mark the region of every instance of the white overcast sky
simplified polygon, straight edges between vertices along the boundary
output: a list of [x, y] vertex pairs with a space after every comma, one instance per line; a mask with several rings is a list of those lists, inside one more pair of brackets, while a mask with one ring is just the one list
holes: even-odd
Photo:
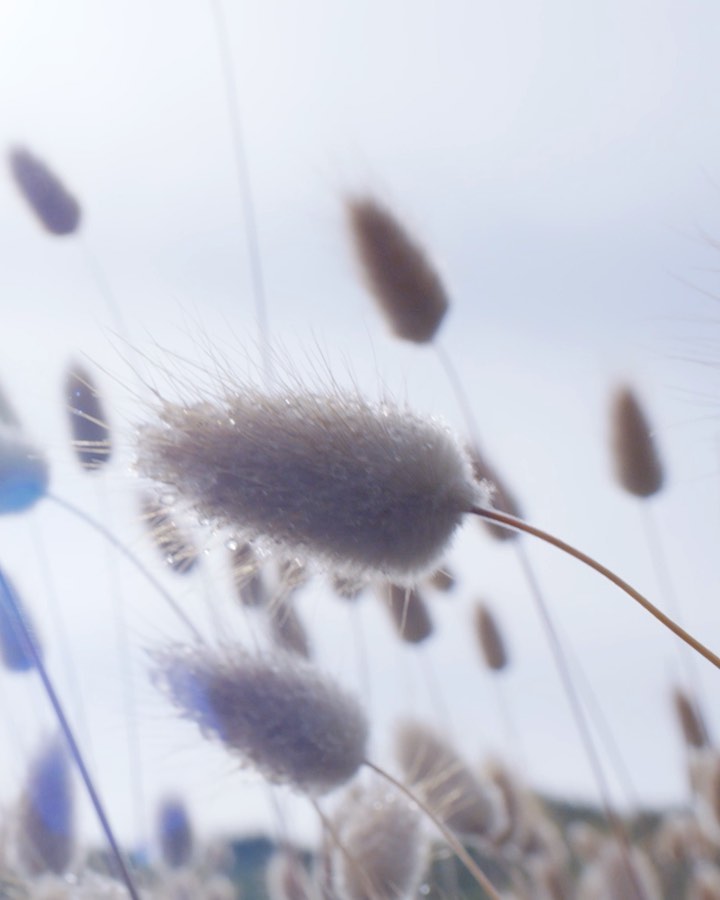
[[[371, 397], [381, 387], [462, 430], [462, 421], [433, 351], [392, 341], [359, 283], [343, 227], [341, 200], [345, 192], [371, 190], [391, 205], [425, 243], [446, 278], [453, 304], [440, 336], [467, 386], [486, 448], [522, 500], [528, 516], [597, 555], [658, 600], [661, 596], [644, 537], [642, 511], [613, 485], [607, 445], [607, 400], [617, 379], [630, 378], [646, 401], [668, 469], [668, 489], [651, 505], [687, 621], [711, 646], [720, 647], [718, 604], [717, 317], [718, 255], [708, 239], [720, 237], [719, 5], [642, 0], [485, 2], [237, 0], [224, 7], [241, 108], [274, 345], [301, 370], [320, 355], [340, 381], [357, 380]], [[107, 521], [149, 565], [157, 565], [137, 523], [136, 480], [130, 469], [132, 425], [148, 414], [135, 399], [126, 343], [162, 362], [157, 345], [203, 361], [209, 341], [244, 375], [257, 357], [255, 319], [220, 57], [209, 1], [0, 0], [0, 145], [25, 144], [51, 164], [84, 204], [82, 240], [52, 240], [40, 232], [7, 178], [0, 178], [0, 379], [52, 463], [53, 489]], [[390, 763], [388, 726], [397, 712], [412, 710], [447, 727], [471, 761], [490, 751], [517, 758], [534, 784], [566, 796], [597, 796], [514, 555], [490, 542], [471, 523], [456, 542], [451, 561], [462, 577], [456, 596], [432, 599], [439, 634], [424, 653], [398, 647], [374, 598], [366, 598], [358, 620], [317, 587], [300, 601], [324, 668], [364, 695], [376, 723], [373, 752]], [[177, 632], [157, 596], [95, 536], [47, 504], [32, 513], [0, 522], [2, 563], [37, 613], [56, 675], [67, 692], [64, 657], [71, 654], [81, 680], [94, 764], [113, 817], [128, 838], [135, 823], [123, 706], [131, 683], [141, 737], [145, 819], [162, 791], [182, 788], [207, 831], [277, 828], [264, 788], [217, 753], [207, 752], [145, 683], [143, 650]], [[650, 803], [683, 797], [682, 753], [665, 698], [679, 667], [672, 641], [621, 595], [555, 552], [531, 545], [530, 554], [553, 610], [610, 723], [639, 796]], [[115, 431], [126, 447], [107, 474], [93, 479], [79, 472], [69, 452], [59, 386], [67, 362], [83, 356], [98, 364]], [[505, 626], [514, 661], [503, 686], [522, 741], [509, 749], [492, 685], [478, 665], [467, 625], [469, 604], [479, 596], [491, 602]], [[2, 796], [11, 797], [35, 740], [48, 722], [37, 687], [2, 676], [0, 698], [12, 724], [1, 750]], [[211, 596], [233, 622], [221, 537], [209, 538], [203, 576], [167, 585], [192, 608]], [[88, 266], [94, 257], [120, 306], [127, 334], [121, 336]], [[131, 667], [118, 661], [118, 597], [122, 602], [133, 653]], [[301, 835], [315, 826], [301, 801], [293, 801], [288, 813]], [[368, 695], [358, 651], [361, 625], [373, 678]], [[699, 664], [708, 697], [720, 687], [720, 675]]]

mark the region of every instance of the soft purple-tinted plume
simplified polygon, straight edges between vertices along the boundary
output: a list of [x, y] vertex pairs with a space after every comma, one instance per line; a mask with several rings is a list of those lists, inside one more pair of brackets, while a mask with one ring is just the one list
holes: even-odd
[[172, 869], [176, 869], [186, 866], [191, 862], [194, 842], [191, 821], [185, 803], [177, 796], [168, 796], [161, 801], [157, 814], [157, 832], [162, 858], [166, 866]]
[[204, 518], [229, 527], [243, 539], [261, 539], [291, 557], [314, 557], [334, 571], [383, 575], [398, 581], [411, 581], [435, 564], [464, 516], [479, 498], [466, 455], [445, 427], [389, 405], [374, 406], [356, 395], [296, 393], [270, 394], [248, 389], [230, 394], [217, 405], [206, 402], [185, 405], [165, 402], [160, 410], [160, 423], [147, 425], [140, 431], [137, 466], [141, 473], [176, 490]]
[[61, 236], [73, 234], [80, 226], [81, 212], [78, 202], [68, 191], [57, 176], [49, 169], [47, 165], [24, 148], [16, 148], [9, 153], [9, 162], [12, 176], [20, 192], [33, 211], [43, 227], [51, 234]]
[[268, 780], [314, 794], [322, 794], [348, 781], [365, 760], [368, 725], [364, 714], [355, 700], [304, 662], [288, 657], [250, 657], [239, 648], [171, 647], [154, 654], [154, 674], [156, 682], [184, 717], [194, 721], [205, 735], [217, 739], [232, 753], [261, 771]]
[[70, 865], [75, 851], [75, 820], [74, 797], [71, 778], [70, 761], [63, 741], [59, 738], [54, 738], [43, 746], [38, 754], [31, 762], [23, 792], [18, 805], [17, 816], [17, 853], [23, 868], [28, 874], [36, 875], [47, 872], [58, 874], [64, 873]]

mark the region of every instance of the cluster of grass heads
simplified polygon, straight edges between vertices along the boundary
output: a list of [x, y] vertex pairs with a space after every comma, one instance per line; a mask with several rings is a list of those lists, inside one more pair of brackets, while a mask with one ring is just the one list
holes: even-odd
[[[193, 740], [214, 744], [266, 782], [300, 794], [317, 816], [320, 841], [289, 839], [278, 800], [276, 846], [263, 868], [263, 892], [273, 900], [396, 900], [418, 896], [520, 900], [712, 900], [720, 897], [720, 762], [697, 689], [694, 665], [700, 654], [717, 666], [713, 650], [684, 630], [682, 604], [652, 603], [615, 573], [563, 540], [524, 522], [520, 498], [487, 454], [461, 374], [439, 341], [450, 298], [430, 256], [387, 206], [371, 196], [356, 195], [346, 201], [347, 237], [356, 252], [364, 284], [392, 334], [438, 354], [466, 417], [463, 435], [388, 400], [377, 403], [331, 384], [317, 390], [275, 370], [268, 331], [262, 331], [264, 383], [245, 383], [213, 358], [217, 384], [170, 372], [179, 397], [168, 398], [135, 367], [145, 412], [135, 423], [139, 518], [158, 554], [153, 570], [108, 527], [50, 491], [46, 455], [29, 438], [10, 398], [0, 398], [0, 512], [33, 516], [36, 504], [53, 502], [101, 532], [111, 548], [138, 567], [153, 599], [176, 615], [183, 638], [146, 642], [148, 676], [191, 729]], [[458, 588], [448, 557], [452, 537], [475, 516], [496, 544], [510, 545], [537, 611], [601, 800], [597, 810], [547, 803], [524, 779], [515, 759], [490, 758], [475, 766], [458, 751], [450, 728], [406, 715], [383, 737], [394, 749], [388, 765], [375, 762], [374, 724], [361, 690], [349, 691], [313, 660], [313, 623], [304, 616], [319, 585], [351, 610], [359, 602], [382, 603], [400, 647], [425, 648], [436, 634], [433, 607]], [[56, 732], [28, 755], [24, 781], [0, 823], [0, 897], [233, 898], [259, 891], [235, 866], [231, 834], [222, 846], [196, 834], [181, 791], [162, 800], [156, 814], [155, 854], [143, 860], [116, 839], [112, 811], [97, 791], [79, 714], [67, 712], [79, 699], [57, 693], [29, 599], [0, 571], [0, 658], [7, 678], [37, 680], [57, 722]], [[685, 807], [654, 815], [616, 810], [600, 740], [615, 745], [540, 587], [525, 544], [534, 537], [593, 567], [675, 632], [686, 677], [672, 698], [687, 762], [689, 800]], [[643, 504], [663, 488], [664, 470], [641, 402], [631, 387], [623, 385], [612, 398], [610, 437], [618, 484]], [[74, 364], [65, 375], [64, 398], [74, 454], [82, 472], [100, 483], [115, 463], [114, 436], [95, 370]], [[10, 154], [10, 174], [39, 223], [52, 237], [74, 240], [82, 223], [80, 203], [43, 161], [25, 149]], [[465, 624], [476, 638], [479, 659], [498, 688], [498, 703], [509, 734], [519, 734], [503, 675], [514, 665], [500, 611], [478, 597]], [[225, 584], [212, 585], [213, 628], [198, 623], [192, 603], [206, 588], [198, 578], [203, 529], [222, 537], [214, 552], [227, 554], [230, 574]], [[81, 781], [97, 816], [106, 843], [92, 847], [75, 832]], [[129, 697], [127, 753], [133, 754], [133, 730], [144, 725]], [[234, 638], [233, 618], [249, 623], [245, 641]], [[122, 305], [109, 296], [111, 312], [123, 332]], [[178, 603], [168, 572], [182, 585], [183, 604]]]

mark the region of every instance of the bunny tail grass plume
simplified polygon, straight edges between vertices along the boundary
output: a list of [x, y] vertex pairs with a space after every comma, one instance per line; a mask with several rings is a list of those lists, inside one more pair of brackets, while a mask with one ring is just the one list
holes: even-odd
[[48, 872], [62, 875], [70, 866], [75, 850], [74, 804], [69, 757], [63, 741], [56, 737], [44, 745], [38, 755], [32, 760], [23, 793], [20, 799], [16, 816], [16, 850], [22, 867], [30, 876]]
[[159, 806], [157, 814], [157, 833], [163, 861], [168, 868], [177, 869], [186, 866], [191, 862], [194, 844], [192, 827], [185, 803], [178, 797], [172, 796], [164, 798]]
[[49, 480], [49, 473], [46, 461], [36, 448], [28, 442], [18, 428], [0, 423], [0, 514], [21, 512], [31, 507], [47, 493]]
[[79, 462], [83, 469], [90, 471], [101, 469], [110, 460], [112, 453], [112, 446], [107, 416], [95, 383], [87, 369], [74, 363], [66, 373], [64, 385], [64, 395], [74, 451]]
[[199, 559], [199, 553], [189, 536], [185, 534], [177, 523], [175, 514], [155, 498], [146, 494], [141, 501], [141, 513], [143, 520], [147, 527], [151, 538], [166, 564], [175, 572], [179, 574], [187, 574], [195, 568]]
[[448, 744], [431, 729], [422, 724], [409, 720], [400, 723], [396, 732], [396, 755], [406, 780], [439, 818], [457, 835], [467, 840], [492, 841], [500, 823], [505, 827], [505, 818], [500, 795], [493, 785], [484, 786]]
[[478, 603], [475, 608], [474, 615], [476, 637], [485, 664], [491, 671], [502, 671], [508, 664], [509, 660], [506, 646], [499, 626], [495, 617], [488, 607], [482, 603]]
[[9, 155], [9, 165], [16, 186], [47, 232], [57, 236], [71, 235], [80, 227], [81, 211], [78, 202], [67, 190], [55, 174], [39, 159], [23, 148], [14, 148]]
[[229, 527], [242, 539], [262, 539], [289, 557], [314, 557], [335, 572], [385, 575], [397, 581], [410, 581], [436, 564], [463, 516], [479, 497], [466, 455], [446, 428], [388, 404], [374, 406], [357, 395], [338, 393], [322, 395], [303, 390], [282, 394], [269, 394], [250, 388], [232, 393], [217, 405], [206, 402], [183, 405], [165, 402], [160, 409], [160, 424], [149, 424], [140, 430], [137, 467], [142, 474], [171, 487], [193, 505], [201, 517]]
[[395, 584], [388, 584], [385, 593], [387, 600], [387, 605], [398, 634], [403, 641], [410, 644], [418, 644], [423, 642], [433, 634], [433, 626], [428, 609], [419, 592], [415, 589], [405, 588]]
[[17, 672], [25, 672], [36, 668], [36, 658], [42, 658], [43, 650], [37, 636], [36, 628], [9, 576], [0, 569], [0, 660], [7, 670]]
[[650, 497], [662, 488], [664, 481], [663, 469], [646, 415], [635, 393], [628, 386], [622, 386], [616, 391], [612, 400], [611, 419], [612, 445], [616, 477], [623, 488], [633, 495], [640, 497]]
[[367, 286], [389, 323], [391, 330], [397, 337], [416, 343], [430, 342], [439, 328], [449, 305], [442, 281], [423, 250], [407, 232], [390, 211], [373, 198], [368, 196], [351, 198], [345, 201], [351, 233]]
[[416, 806], [378, 780], [373, 780], [369, 787], [365, 785], [350, 789], [337, 813], [334, 831], [341, 846], [334, 848], [331, 870], [336, 896], [345, 900], [398, 900], [415, 896], [428, 861], [426, 844], [422, 837], [420, 816]]
[[238, 648], [225, 646], [216, 650], [206, 646], [173, 647], [154, 653], [154, 679], [183, 716], [195, 722], [203, 733], [221, 741], [229, 751], [256, 768], [270, 781], [316, 795], [331, 791], [351, 778], [365, 760], [368, 726], [365, 716], [354, 699], [325, 679], [305, 662], [287, 657], [251, 657]]

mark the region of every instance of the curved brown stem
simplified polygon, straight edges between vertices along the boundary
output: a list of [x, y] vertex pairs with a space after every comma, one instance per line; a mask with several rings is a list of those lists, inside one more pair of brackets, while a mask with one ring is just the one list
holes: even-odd
[[468, 512], [507, 528], [529, 534], [559, 549], [593, 569], [618, 587], [638, 603], [667, 628], [717, 668], [720, 669], [720, 657], [713, 652], [654, 605], [648, 599], [619, 576], [596, 560], [565, 541], [543, 530], [514, 517], [496, 510], [473, 506]]

